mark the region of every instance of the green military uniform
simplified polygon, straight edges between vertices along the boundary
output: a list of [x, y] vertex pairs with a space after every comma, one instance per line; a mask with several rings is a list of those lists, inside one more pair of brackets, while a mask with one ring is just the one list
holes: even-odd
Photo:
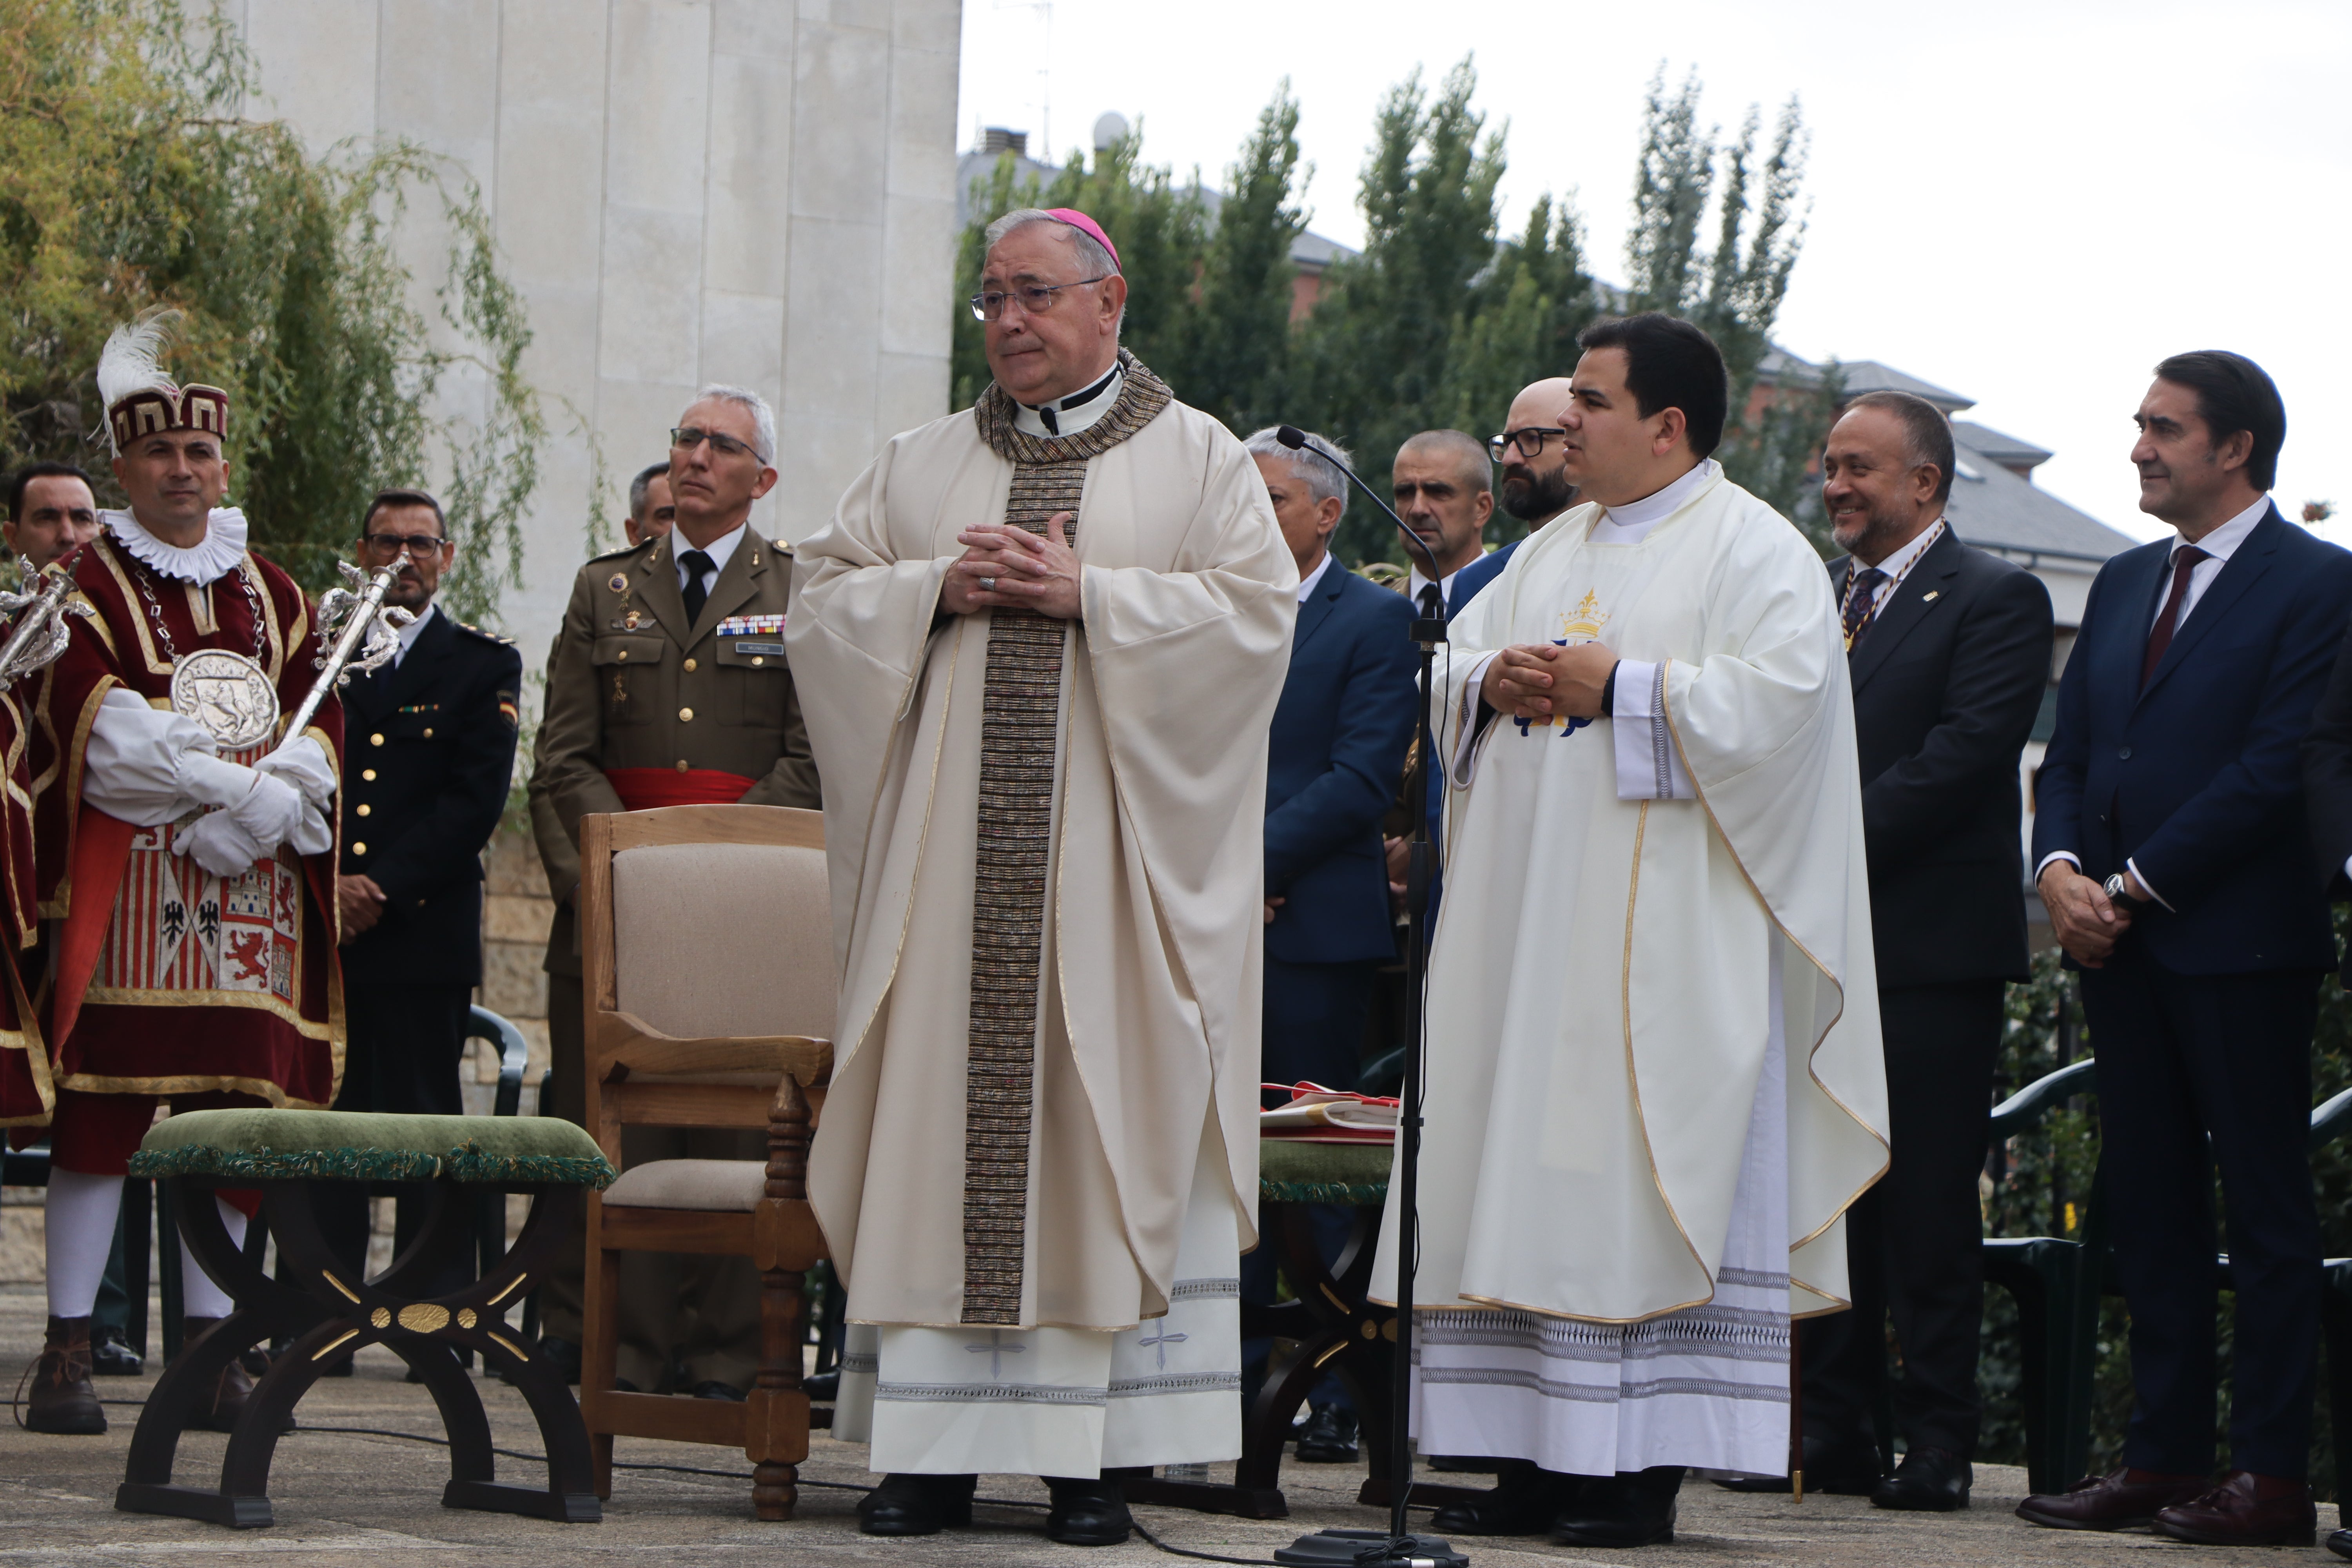
[[[819, 784], [782, 642], [791, 577], [790, 553], [747, 527], [689, 625], [676, 552], [692, 547], [677, 532], [593, 559], [580, 572], [551, 656], [530, 792], [534, 830], [557, 906], [546, 958], [553, 1076], [547, 1111], [584, 1125], [585, 1086], [581, 956], [572, 896], [579, 879], [578, 834], [581, 817], [692, 797], [821, 810]], [[632, 1258], [622, 1273], [620, 1377], [646, 1391], [660, 1386], [672, 1348], [686, 1350], [686, 1387], [711, 1381], [748, 1388], [757, 1363], [757, 1276], [745, 1259]], [[661, 1157], [765, 1157], [760, 1134], [638, 1129], [624, 1152], [629, 1163]], [[580, 1259], [550, 1275], [541, 1294], [543, 1332], [578, 1344], [582, 1338]]]

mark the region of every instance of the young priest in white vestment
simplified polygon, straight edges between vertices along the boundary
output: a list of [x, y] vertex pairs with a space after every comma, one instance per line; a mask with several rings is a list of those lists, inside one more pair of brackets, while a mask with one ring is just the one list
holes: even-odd
[[[1885, 1168], [1885, 1117], [1853, 725], [1838, 618], [1818, 554], [1796, 530], [1710, 460], [1727, 413], [1725, 364], [1714, 342], [1689, 322], [1649, 313], [1589, 328], [1559, 424], [1580, 504], [1523, 543], [1500, 576], [1453, 621], [1439, 744], [1449, 784], [1446, 889], [1433, 950], [1416, 1313], [1415, 1422], [1423, 1451], [1503, 1458], [1500, 1485], [1433, 1521], [1444, 1534], [1549, 1534], [1564, 1544], [1623, 1548], [1669, 1540], [1685, 1468], [1780, 1475], [1789, 1459], [1790, 1318], [1844, 1308], [1843, 1211]], [[1393, 1290], [1396, 1215], [1385, 1215], [1375, 1295]]]
[[1047, 1477], [1052, 1539], [1084, 1545], [1126, 1541], [1129, 1514], [1107, 1469], [1234, 1458], [1240, 1449], [1237, 1254], [1255, 1243], [1266, 735], [1285, 679], [1298, 578], [1256, 468], [1230, 431], [1190, 407], [1117, 343], [1127, 288], [1108, 237], [1080, 212], [1015, 211], [992, 225], [976, 308], [994, 381], [973, 408], [896, 437], [797, 556], [798, 597], [785, 636], [824, 787], [836, 940], [844, 951], [835, 1068], [810, 1159], [811, 1198], [846, 1283], [851, 1334], [834, 1434], [869, 1442], [885, 1483], [859, 1505], [866, 1533], [912, 1536], [969, 1522], [976, 1471]]

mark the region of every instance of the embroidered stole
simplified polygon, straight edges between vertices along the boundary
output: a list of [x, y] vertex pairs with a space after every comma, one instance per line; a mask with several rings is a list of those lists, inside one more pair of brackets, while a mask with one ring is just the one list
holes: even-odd
[[[1021, 1323], [1043, 936], [1049, 903], [1046, 880], [1062, 674], [1070, 623], [1031, 610], [998, 608], [991, 613], [984, 685], [970, 996], [965, 1163], [963, 1313], [967, 1325]], [[1042, 536], [1050, 518], [1080, 508], [1088, 460], [1134, 436], [1173, 399], [1169, 388], [1122, 348], [1125, 380], [1120, 396], [1097, 422], [1075, 435], [1036, 438], [1015, 428], [1013, 400], [992, 384], [974, 406], [979, 433], [992, 450], [1015, 466], [1003, 522]], [[1075, 544], [1075, 517], [1064, 536]]]

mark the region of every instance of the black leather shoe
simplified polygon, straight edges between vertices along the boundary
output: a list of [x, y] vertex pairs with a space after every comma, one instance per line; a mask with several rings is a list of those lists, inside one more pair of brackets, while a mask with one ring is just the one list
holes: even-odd
[[[1803, 1443], [1805, 1489], [1808, 1493], [1872, 1496], [1883, 1475], [1875, 1445], [1808, 1436]], [[1743, 1493], [1785, 1494], [1793, 1491], [1790, 1477], [1748, 1478], [1717, 1482], [1722, 1489]]]
[[1359, 1458], [1358, 1442], [1359, 1422], [1355, 1412], [1333, 1405], [1315, 1409], [1297, 1435], [1296, 1455], [1300, 1463], [1352, 1464]]
[[745, 1402], [745, 1394], [732, 1385], [720, 1381], [711, 1380], [696, 1384], [692, 1391], [693, 1398], [738, 1403]]
[[1061, 1543], [1086, 1546], [1120, 1545], [1129, 1540], [1133, 1521], [1118, 1482], [1102, 1478], [1044, 1478], [1053, 1500], [1045, 1531], [1049, 1539]]
[[2329, 1552], [2340, 1557], [2352, 1559], [2352, 1529], [2339, 1529], [2327, 1536], [2324, 1544]]
[[92, 1376], [140, 1376], [143, 1371], [143, 1358], [141, 1353], [131, 1349], [123, 1331], [112, 1325], [93, 1322], [90, 1333], [89, 1347]]
[[1550, 1537], [1555, 1543], [1579, 1547], [1620, 1549], [1672, 1542], [1676, 1514], [1676, 1500], [1685, 1472], [1684, 1467], [1655, 1467], [1637, 1472], [1622, 1473], [1587, 1483], [1575, 1501], [1554, 1521]]
[[1970, 1461], [1951, 1451], [1929, 1447], [1916, 1447], [1908, 1450], [1894, 1474], [1880, 1481], [1870, 1495], [1874, 1506], [1892, 1510], [1919, 1511], [1953, 1511], [1968, 1508], [1973, 1476]]
[[1497, 1461], [1498, 1485], [1475, 1498], [1449, 1502], [1439, 1509], [1430, 1522], [1430, 1532], [1440, 1535], [1541, 1536], [1548, 1533], [1583, 1484], [1582, 1479], [1544, 1470], [1525, 1460]]
[[828, 1404], [837, 1401], [839, 1387], [839, 1371], [830, 1371], [825, 1373], [813, 1374], [803, 1379], [803, 1390], [813, 1403]]
[[916, 1536], [934, 1534], [946, 1528], [968, 1528], [971, 1518], [971, 1500], [977, 1480], [977, 1475], [890, 1474], [856, 1505], [861, 1533], [881, 1536]]

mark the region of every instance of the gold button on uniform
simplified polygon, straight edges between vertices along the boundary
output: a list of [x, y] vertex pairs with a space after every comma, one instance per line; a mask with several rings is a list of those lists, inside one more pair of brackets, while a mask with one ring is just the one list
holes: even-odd
[[363, 856], [367, 851], [366, 844], [362, 842], [352, 844], [352, 853], [356, 856]]
[[675, 764], [677, 772], [683, 773], [689, 771], [689, 764], [687, 759], [679, 759]]
[[753, 656], [750, 661], [754, 668], [763, 666], [763, 656]]
[[385, 736], [379, 732], [370, 735], [370, 742], [373, 746], [381, 747], [385, 743]]
[[683, 661], [683, 669], [689, 673], [694, 672], [698, 668], [698, 661], [692, 658], [688, 658]]
[[366, 804], [360, 804], [356, 809], [356, 814], [362, 817], [372, 815], [372, 806]]
[[369, 782], [374, 782], [377, 776], [374, 769], [364, 769], [362, 775], [363, 780]]
[[629, 650], [625, 647], [617, 651], [616, 662], [625, 662], [629, 656]]
[[430, 727], [425, 727], [422, 732], [422, 739], [430, 740], [434, 736], [434, 730]]
[[690, 722], [694, 717], [694, 710], [689, 707], [683, 707], [678, 711], [678, 718], [681, 722]]

